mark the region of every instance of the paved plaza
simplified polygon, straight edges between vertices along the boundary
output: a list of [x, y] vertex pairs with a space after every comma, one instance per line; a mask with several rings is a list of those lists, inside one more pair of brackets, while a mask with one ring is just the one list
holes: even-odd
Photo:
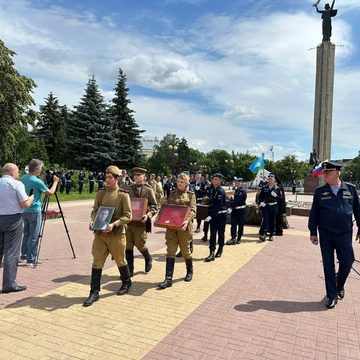
[[[29, 286], [25, 292], [0, 295], [0, 359], [225, 359], [317, 359], [360, 359], [360, 274], [360, 263], [356, 262], [347, 282], [345, 298], [332, 310], [326, 310], [324, 303], [324, 281], [319, 247], [310, 243], [307, 228], [307, 217], [289, 216], [290, 229], [281, 237], [276, 237], [274, 242], [258, 242], [258, 228], [247, 226], [241, 245], [225, 247], [223, 257], [206, 264], [203, 259], [208, 255], [208, 244], [200, 240], [202, 234], [194, 234], [194, 278], [190, 284], [183, 281], [186, 271], [183, 259], [176, 259], [173, 287], [157, 291], [157, 284], [164, 279], [165, 259], [164, 230], [155, 227], [147, 242], [154, 259], [152, 272], [145, 274], [143, 258], [137, 253], [132, 287], [128, 295], [117, 297], [116, 292], [120, 286], [119, 274], [114, 262], [108, 259], [103, 275], [100, 301], [88, 308], [83, 308], [82, 303], [88, 295], [92, 259], [91, 254], [92, 234], [88, 230], [89, 216], [93, 201], [62, 202], [65, 216], [76, 255], [73, 260], [69, 242], [61, 219], [47, 220], [40, 255], [41, 264], [36, 268], [19, 266], [18, 283]], [[356, 258], [360, 259], [360, 244], [354, 244]]]

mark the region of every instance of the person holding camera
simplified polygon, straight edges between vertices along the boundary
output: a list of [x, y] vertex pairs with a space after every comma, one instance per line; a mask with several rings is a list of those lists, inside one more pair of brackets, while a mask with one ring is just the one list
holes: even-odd
[[18, 292], [26, 290], [26, 286], [18, 285], [16, 281], [17, 269], [21, 243], [23, 222], [22, 218], [22, 214], [25, 208], [29, 207], [32, 203], [34, 199], [33, 195], [29, 196], [26, 194], [24, 185], [18, 180], [19, 174], [19, 169], [14, 163], [8, 163], [3, 166], [3, 175], [0, 180], [0, 264], [3, 258], [3, 274], [2, 293]]
[[49, 196], [55, 193], [60, 178], [53, 174], [52, 180], [52, 184], [49, 189], [45, 184], [44, 181], [39, 178], [41, 172], [44, 164], [41, 160], [36, 159], [32, 159], [28, 166], [28, 173], [23, 176], [21, 180], [25, 186], [26, 194], [34, 193], [34, 200], [31, 206], [26, 209], [23, 214], [24, 227], [23, 232], [23, 238], [20, 261], [31, 267], [36, 266], [39, 236], [42, 218], [42, 204], [41, 195], [44, 193]]

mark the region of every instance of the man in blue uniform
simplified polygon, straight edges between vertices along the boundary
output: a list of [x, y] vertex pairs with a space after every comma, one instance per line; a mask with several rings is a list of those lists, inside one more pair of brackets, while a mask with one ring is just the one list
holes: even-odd
[[[223, 251], [225, 232], [227, 211], [225, 190], [221, 186], [221, 182], [223, 178], [223, 175], [219, 173], [215, 173], [211, 180], [211, 185], [209, 191], [209, 196], [211, 203], [209, 210], [209, 216], [205, 221], [210, 221], [210, 242], [209, 246], [210, 252], [209, 256], [204, 260], [207, 262], [214, 261], [216, 257], [221, 257]], [[216, 236], [218, 236], [218, 249], [215, 255], [216, 243]]]
[[268, 240], [273, 242], [273, 236], [274, 232], [276, 215], [278, 210], [277, 205], [279, 200], [282, 196], [279, 188], [276, 184], [275, 175], [271, 173], [268, 176], [268, 183], [262, 187], [258, 198], [259, 203], [259, 207], [262, 208], [262, 213], [263, 217], [262, 222], [259, 233], [259, 238], [261, 241], [265, 241], [266, 234], [268, 231], [270, 235]]
[[85, 172], [84, 171], [80, 171], [78, 175], [78, 183], [79, 189], [78, 187], [79, 194], [82, 194], [84, 183], [85, 176]]
[[[358, 229], [356, 239], [360, 241], [360, 209], [359, 198], [355, 186], [340, 180], [340, 173], [341, 165], [331, 162], [324, 162], [322, 165], [324, 169], [324, 177], [325, 185], [317, 188], [314, 194], [312, 206], [309, 218], [308, 227], [310, 231], [310, 240], [314, 245], [318, 245], [318, 233], [319, 231], [320, 246], [323, 263], [326, 291], [327, 296], [326, 307], [331, 310], [337, 304], [338, 298], [343, 299], [345, 294], [344, 287], [345, 283], [354, 261], [354, 254], [352, 244], [352, 215], [354, 215]], [[336, 252], [340, 267], [336, 276], [335, 270], [334, 249]]]
[[243, 233], [244, 223], [245, 223], [246, 205], [247, 191], [243, 185], [243, 178], [237, 177], [235, 180], [235, 188], [231, 216], [231, 239], [225, 243], [228, 245], [240, 244]]
[[[197, 171], [195, 174], [194, 179], [190, 181], [189, 190], [195, 193], [196, 199], [196, 203], [198, 204], [202, 204], [203, 197], [206, 195], [207, 184], [202, 180], [202, 175], [201, 171]], [[198, 233], [200, 232], [201, 220], [202, 222], [201, 218], [197, 218], [197, 226], [195, 232]]]

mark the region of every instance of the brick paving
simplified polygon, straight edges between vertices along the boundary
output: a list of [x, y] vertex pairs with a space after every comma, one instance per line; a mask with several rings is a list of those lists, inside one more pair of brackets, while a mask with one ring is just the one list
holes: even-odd
[[[140, 256], [136, 257], [134, 283], [128, 295], [121, 297], [114, 295], [119, 285], [118, 272], [111, 259], [107, 262], [103, 277], [101, 299], [90, 308], [80, 306], [88, 293], [91, 262], [91, 234], [87, 229], [92, 202], [62, 203], [77, 258], [73, 259], [61, 219], [47, 221], [41, 256], [42, 264], [36, 269], [19, 267], [18, 282], [29, 286], [27, 291], [15, 294], [0, 294], [0, 359], [270, 359], [360, 359], [360, 303], [360, 277], [352, 270], [347, 285], [345, 298], [331, 311], [324, 307], [324, 283], [319, 248], [310, 244], [306, 227], [307, 218], [291, 216], [289, 220], [291, 227], [283, 237], [277, 237], [273, 243], [258, 243], [256, 234], [257, 228], [247, 227], [242, 245], [226, 247], [223, 257], [210, 264], [202, 261], [208, 253], [207, 244], [200, 241], [201, 234], [195, 234], [194, 279], [191, 283], [184, 283], [185, 266], [182, 260], [176, 262], [173, 287], [162, 291], [156, 290], [156, 285], [163, 280], [165, 261], [164, 232], [156, 227], [149, 239], [149, 245], [154, 257], [154, 268], [148, 275], [143, 272], [143, 261]], [[359, 246], [355, 244], [355, 256], [360, 259]], [[360, 263], [355, 263], [354, 268], [360, 272]]]

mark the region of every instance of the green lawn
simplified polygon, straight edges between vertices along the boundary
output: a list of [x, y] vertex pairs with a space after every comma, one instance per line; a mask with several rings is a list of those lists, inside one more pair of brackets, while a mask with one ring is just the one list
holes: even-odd
[[[86, 191], [81, 194], [75, 191], [71, 191], [69, 194], [63, 193], [59, 193], [61, 192], [57, 191], [57, 194], [60, 202], [67, 201], [73, 201], [91, 199], [95, 199], [97, 192], [95, 191], [91, 194]], [[56, 200], [55, 196], [53, 195], [54, 196], [50, 196], [50, 202], [55, 202]]]

